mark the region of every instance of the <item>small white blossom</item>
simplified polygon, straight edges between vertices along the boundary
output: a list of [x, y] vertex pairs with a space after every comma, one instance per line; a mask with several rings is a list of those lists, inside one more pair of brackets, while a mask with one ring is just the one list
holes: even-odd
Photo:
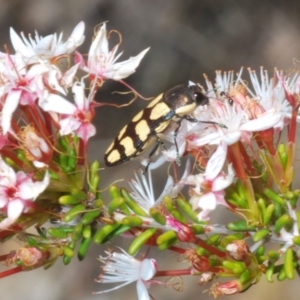
[[234, 171], [231, 164], [228, 165], [228, 173], [227, 175], [223, 172], [221, 170], [224, 164], [227, 152], [225, 143], [222, 143], [210, 158], [207, 164], [207, 166], [204, 174], [190, 175], [187, 179], [187, 184], [195, 186], [190, 192], [191, 195], [190, 202], [192, 205], [194, 210], [201, 209], [200, 213], [198, 215], [199, 220], [208, 220], [210, 212], [214, 210], [219, 205], [228, 206], [224, 198], [225, 194], [225, 189], [230, 186], [233, 181], [234, 177]]
[[90, 74], [94, 74], [95, 76], [105, 80], [107, 79], [120, 80], [127, 77], [133, 73], [134, 73], [140, 62], [146, 53], [148, 52], [149, 48], [145, 49], [141, 53], [134, 57], [130, 57], [128, 60], [121, 62], [116, 62], [122, 54], [122, 52], [115, 56], [119, 45], [114, 46], [112, 50], [109, 51], [106, 27], [106, 23], [103, 24], [97, 33], [93, 41], [89, 51], [87, 64], [85, 63], [83, 58], [81, 54], [76, 53], [75, 61], [81, 64], [82, 69]]
[[94, 294], [101, 294], [109, 292], [120, 288], [134, 282], [137, 282], [137, 292], [139, 300], [150, 300], [150, 297], [148, 293], [147, 288], [151, 280], [155, 275], [157, 271], [157, 265], [155, 259], [148, 259], [138, 260], [134, 258], [122, 250], [122, 253], [115, 252], [111, 253], [107, 252], [106, 251], [107, 257], [100, 256], [100, 261], [104, 264], [103, 268], [104, 274], [101, 274], [97, 282], [102, 283], [121, 283], [113, 288], [97, 292]]
[[26, 63], [29, 64], [35, 63], [41, 60], [50, 60], [54, 57], [61, 56], [59, 55], [69, 54], [75, 50], [79, 46], [83, 43], [85, 37], [84, 32], [85, 27], [84, 22], [80, 22], [74, 29], [67, 41], [63, 43], [62, 38], [63, 34], [61, 33], [58, 37], [56, 33], [49, 35], [45, 37], [41, 37], [36, 31], [34, 39], [29, 35], [28, 40], [22, 32], [21, 37], [15, 32], [13, 28], [10, 29], [10, 36], [15, 52], [23, 57]]
[[19, 104], [26, 105], [34, 105], [37, 97], [38, 84], [38, 80], [48, 69], [44, 66], [39, 64], [31, 66], [28, 70], [25, 64], [21, 57], [18, 61], [18, 64], [14, 63], [10, 55], [6, 55], [5, 59], [0, 61], [0, 78], [1, 82], [0, 93], [0, 98], [2, 99], [3, 107], [1, 113], [2, 113], [1, 124], [4, 135], [10, 130], [12, 116]]
[[79, 137], [86, 143], [90, 137], [92, 137], [96, 132], [95, 126], [91, 122], [94, 116], [94, 108], [92, 105], [94, 94], [94, 90], [95, 86], [92, 87], [89, 96], [85, 98], [85, 84], [82, 82], [75, 82], [72, 88], [75, 104], [72, 103], [67, 100], [59, 95], [55, 94], [48, 94], [43, 98], [39, 99], [39, 104], [44, 111], [57, 113], [60, 114], [59, 122], [61, 135], [75, 134]]
[[17, 219], [30, 205], [38, 196], [40, 194], [45, 190], [49, 183], [50, 177], [46, 171], [43, 181], [39, 181], [35, 182], [27, 174], [22, 171], [15, 172], [11, 167], [7, 165], [0, 156], [0, 210], [5, 213], [7, 217], [0, 222], [0, 229], [2, 230], [7, 228], [14, 223]]
[[129, 184], [132, 190], [130, 194], [131, 196], [146, 213], [149, 213], [149, 209], [160, 203], [163, 198], [167, 193], [168, 190], [173, 186], [174, 182], [171, 176], [168, 176], [168, 178], [164, 188], [161, 194], [158, 198], [155, 198], [153, 187], [151, 169], [148, 169], [147, 174], [143, 174], [143, 170], [138, 170], [135, 174], [135, 179], [129, 180]]
[[[283, 116], [279, 120], [277, 124], [274, 125], [274, 128], [281, 131], [288, 122], [291, 116], [292, 108], [290, 104], [286, 99], [284, 87], [281, 82], [275, 83], [275, 78], [269, 79], [268, 72], [261, 67], [260, 74], [260, 81], [255, 71], [248, 69], [251, 81], [254, 91], [253, 93], [246, 83], [240, 78], [238, 82], [242, 84], [246, 89], [250, 96], [259, 103], [267, 114], [277, 114]], [[291, 78], [286, 78], [287, 86], [292, 86], [297, 80], [299, 76], [298, 75]]]
[[209, 131], [203, 131], [201, 137], [192, 143], [196, 146], [202, 146], [208, 144], [214, 144], [218, 145], [223, 140], [227, 145], [231, 145], [240, 140], [245, 143], [249, 144], [253, 132], [265, 130], [273, 127], [282, 119], [282, 115], [270, 112], [263, 113], [258, 119], [249, 120], [247, 113], [239, 104], [233, 103], [231, 106], [228, 102], [224, 102], [223, 106], [218, 106], [218, 108], [212, 111], [211, 121], [216, 122], [218, 124], [223, 124], [223, 126], [210, 126]]
[[135, 174], [135, 179], [130, 180], [129, 184], [132, 190], [130, 193], [131, 196], [146, 213], [149, 213], [150, 209], [161, 202], [164, 196], [168, 195], [173, 198], [177, 196], [185, 184], [186, 179], [190, 172], [190, 163], [188, 160], [182, 177], [179, 182], [175, 184], [173, 178], [169, 176], [162, 192], [158, 198], [155, 198], [153, 186], [152, 179], [151, 169], [148, 168], [147, 174], [144, 174], [142, 170], [138, 170]]

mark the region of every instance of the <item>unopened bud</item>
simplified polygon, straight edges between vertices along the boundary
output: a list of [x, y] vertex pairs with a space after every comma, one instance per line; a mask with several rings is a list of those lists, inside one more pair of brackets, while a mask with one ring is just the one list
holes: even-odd
[[26, 247], [18, 249], [16, 255], [18, 260], [19, 259], [22, 263], [23, 265], [28, 267], [31, 266], [35, 266], [40, 264], [43, 259], [44, 256], [42, 252], [38, 249], [34, 247], [32, 247], [24, 248]]

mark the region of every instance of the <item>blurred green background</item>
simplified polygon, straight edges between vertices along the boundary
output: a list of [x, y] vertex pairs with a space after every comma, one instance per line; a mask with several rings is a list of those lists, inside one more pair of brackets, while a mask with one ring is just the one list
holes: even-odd
[[[213, 81], [215, 70], [233, 70], [237, 72], [241, 66], [257, 69], [262, 65], [272, 73], [274, 67], [286, 70], [293, 68], [300, 57], [300, 41], [299, 34], [300, 24], [300, 1], [222, 0], [147, 0], [24, 0], [0, 0], [0, 38], [3, 52], [5, 43], [12, 50], [9, 37], [9, 27], [13, 27], [17, 32], [32, 33], [37, 30], [41, 36], [63, 31], [66, 39], [78, 22], [82, 20], [86, 23], [86, 41], [79, 49], [83, 54], [88, 52], [95, 26], [104, 21], [109, 21], [107, 25], [109, 30], [116, 29], [122, 34], [123, 42], [120, 49], [124, 51], [121, 60], [136, 55], [150, 45], [151, 49], [142, 62], [136, 73], [125, 80], [146, 97], [154, 96], [177, 84], [190, 80], [204, 84], [203, 72]], [[60, 262], [47, 271], [41, 270], [18, 274], [0, 281], [0, 298], [6, 300], [29, 299], [57, 300], [86, 299], [136, 299], [135, 285], [104, 295], [92, 296], [91, 292], [108, 288], [92, 281], [100, 272], [100, 266], [96, 259], [104, 246], [94, 246], [90, 248], [89, 257], [80, 263], [75, 259], [67, 268]], [[105, 150], [123, 125], [129, 121], [146, 104], [140, 99], [129, 107], [122, 109], [103, 107], [98, 110], [95, 120], [97, 127], [97, 135], [91, 140], [90, 151], [91, 159], [99, 159], [102, 163]], [[229, 297], [233, 300], [258, 299], [299, 299], [300, 288], [297, 284], [298, 277], [294, 282], [287, 281], [280, 283], [266, 284], [264, 279], [244, 294]], [[209, 287], [198, 287], [196, 277], [185, 281], [184, 292], [178, 293], [170, 289], [152, 285], [150, 292], [155, 299], [212, 299], [205, 290]], [[115, 179], [132, 177], [132, 170], [138, 166], [138, 162], [134, 161], [101, 173], [102, 179], [101, 185], [102, 189]], [[109, 82], [97, 93], [97, 101], [120, 103], [127, 102], [130, 98], [110, 93], [114, 91], [125, 91], [124, 87], [117, 82]], [[159, 260], [161, 269], [185, 267], [172, 253], [162, 253]], [[9, 250], [2, 245], [0, 249], [1, 255]]]

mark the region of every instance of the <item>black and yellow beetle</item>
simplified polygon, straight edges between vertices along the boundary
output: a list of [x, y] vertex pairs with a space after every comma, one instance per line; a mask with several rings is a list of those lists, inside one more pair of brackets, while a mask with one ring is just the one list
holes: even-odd
[[151, 101], [149, 105], [135, 116], [130, 123], [123, 127], [119, 134], [112, 143], [107, 150], [104, 158], [106, 166], [115, 166], [123, 163], [139, 155], [156, 142], [156, 144], [149, 155], [149, 159], [153, 155], [161, 142], [161, 138], [166, 131], [175, 123], [177, 123], [177, 127], [174, 134], [176, 147], [176, 134], [183, 118], [192, 122], [199, 121], [190, 115], [198, 105], [206, 105], [209, 101], [206, 95], [202, 92], [200, 87], [194, 84], [182, 84], [172, 88], [166, 92], [161, 94]]

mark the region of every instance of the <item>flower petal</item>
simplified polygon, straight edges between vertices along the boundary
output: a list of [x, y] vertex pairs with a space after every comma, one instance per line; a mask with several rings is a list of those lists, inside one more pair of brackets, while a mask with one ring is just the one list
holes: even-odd
[[104, 55], [106, 58], [108, 55], [109, 51], [108, 44], [106, 27], [106, 23], [103, 23], [103, 24], [97, 33], [91, 45], [88, 56], [88, 64], [91, 68], [90, 63], [93, 63], [97, 56]]
[[66, 53], [70, 53], [72, 52], [79, 46], [84, 42], [85, 36], [84, 37], [85, 23], [82, 21], [78, 23], [71, 34], [66, 43]]
[[63, 114], [74, 114], [76, 110], [76, 106], [62, 97], [58, 95], [54, 94], [49, 94], [47, 97], [39, 100], [39, 106], [45, 111], [50, 111]]
[[7, 214], [8, 218], [13, 219], [11, 220], [16, 220], [21, 214], [23, 210], [24, 206], [23, 202], [19, 199], [15, 199], [17, 200], [10, 201], [8, 205]]
[[0, 186], [3, 187], [14, 186], [17, 180], [16, 175], [13, 169], [8, 165], [5, 162], [0, 155]]
[[49, 184], [50, 180], [50, 178], [48, 172], [49, 171], [46, 171], [43, 181], [29, 182], [25, 182], [19, 186], [19, 193], [21, 198], [22, 196], [22, 199], [27, 200], [31, 199], [34, 201], [36, 198], [38, 196], [44, 191]]
[[25, 45], [21, 38], [20, 37], [14, 30], [11, 26], [10, 31], [10, 36], [11, 42], [16, 53], [23, 53], [21, 54], [25, 57], [30, 57], [34, 55], [34, 51]]
[[76, 103], [79, 110], [87, 109], [90, 107], [85, 107], [85, 93], [84, 95], [85, 84], [82, 82], [75, 82], [72, 87], [72, 91], [74, 95], [74, 100]]
[[145, 55], [149, 50], [151, 48], [144, 49], [141, 53], [134, 57], [130, 57], [128, 60], [114, 64], [110, 70], [109, 68], [102, 74], [107, 78], [109, 78], [115, 80], [120, 80], [127, 77], [133, 73], [134, 73], [140, 62]]
[[140, 277], [141, 279], [146, 281], [151, 279], [152, 278], [153, 278], [157, 271], [157, 267], [156, 262], [154, 259], [145, 259], [141, 262], [140, 273]]
[[222, 142], [218, 145], [218, 147], [216, 151], [215, 151], [211, 157], [210, 157], [205, 170], [205, 179], [208, 180], [213, 180], [218, 176], [222, 169], [224, 165], [226, 159], [227, 151], [227, 147], [226, 143]]
[[22, 91], [20, 90], [14, 90], [16, 91], [11, 91], [8, 95], [5, 102], [4, 107], [3, 105], [1, 125], [2, 125], [3, 134], [6, 134], [9, 130], [11, 126], [11, 120], [13, 112], [15, 111], [19, 103]]
[[137, 289], [138, 299], [141, 300], [150, 300], [150, 296], [149, 295], [146, 287], [143, 281], [142, 280], [138, 280], [137, 283]]
[[260, 116], [259, 118], [255, 119], [252, 120], [242, 125], [241, 125], [240, 129], [242, 130], [254, 132], [252, 131], [259, 131], [268, 129], [273, 127], [282, 120], [284, 116], [280, 113], [273, 113], [269, 112], [271, 113], [266, 113]]

